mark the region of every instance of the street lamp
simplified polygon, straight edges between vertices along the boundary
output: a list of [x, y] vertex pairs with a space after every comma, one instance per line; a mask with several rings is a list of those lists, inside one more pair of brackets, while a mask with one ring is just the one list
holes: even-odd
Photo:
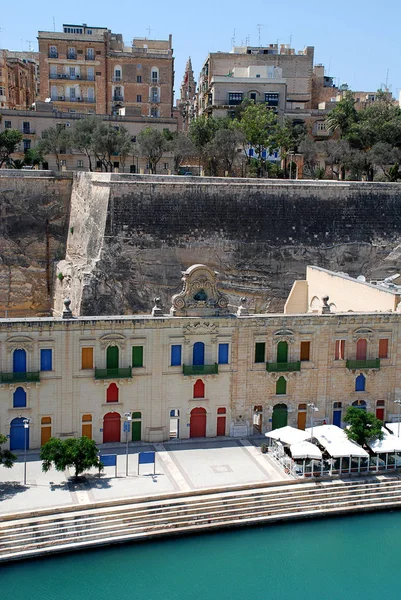
[[24, 436], [24, 485], [26, 485], [26, 466], [27, 458], [26, 454], [27, 450], [27, 436], [30, 422], [30, 418], [25, 418], [24, 420], [23, 418]]
[[126, 433], [126, 476], [128, 476], [128, 462], [129, 458], [128, 449], [130, 427], [130, 423], [132, 420], [132, 416], [130, 412], [125, 412], [127, 413], [124, 413], [125, 420], [124, 425], [124, 429]]
[[401, 399], [397, 399], [393, 401], [395, 402], [394, 403], [398, 405], [399, 410], [398, 415], [398, 437], [400, 437], [400, 431], [401, 413]]
[[311, 438], [313, 438], [314, 416], [314, 412], [318, 412], [319, 409], [318, 409], [314, 403], [308, 403], [307, 407], [311, 409]]

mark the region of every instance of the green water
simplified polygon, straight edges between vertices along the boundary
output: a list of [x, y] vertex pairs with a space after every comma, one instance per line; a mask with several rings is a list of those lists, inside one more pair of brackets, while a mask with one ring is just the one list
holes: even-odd
[[139, 599], [144, 600], [307, 600], [372, 600], [377, 599], [400, 600], [401, 532], [401, 513], [396, 512], [268, 526], [256, 529], [240, 529], [205, 535], [120, 546], [73, 554], [67, 554], [39, 560], [3, 565], [0, 570], [0, 596], [6, 600], [72, 600], [81, 598], [85, 600]]

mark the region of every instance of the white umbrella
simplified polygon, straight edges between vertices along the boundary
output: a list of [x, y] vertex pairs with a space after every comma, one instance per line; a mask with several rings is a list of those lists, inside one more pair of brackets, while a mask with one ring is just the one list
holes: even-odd
[[308, 458], [312, 459], [321, 460], [322, 458], [322, 453], [318, 447], [311, 443], [306, 441], [302, 441], [291, 445], [290, 447], [290, 451], [293, 459], [303, 459]]
[[284, 444], [289, 445], [310, 438], [310, 434], [309, 434], [302, 430], [299, 430], [290, 426], [287, 426], [265, 433], [266, 437], [280, 441]]

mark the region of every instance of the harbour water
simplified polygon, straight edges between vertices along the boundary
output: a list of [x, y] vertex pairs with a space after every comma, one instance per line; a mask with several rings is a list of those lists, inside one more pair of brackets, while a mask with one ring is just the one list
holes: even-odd
[[159, 541], [109, 547], [87, 552], [59, 555], [50, 558], [0, 565], [0, 587], [2, 597], [8, 600], [112, 600], [116, 599], [145, 600], [370, 600], [378, 599], [400, 600], [401, 512], [390, 512], [329, 519], [287, 523], [248, 529], [239, 529], [183, 538], [169, 538]]

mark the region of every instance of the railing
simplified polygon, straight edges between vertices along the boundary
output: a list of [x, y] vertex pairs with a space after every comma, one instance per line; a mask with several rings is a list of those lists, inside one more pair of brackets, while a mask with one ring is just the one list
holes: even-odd
[[205, 375], [218, 374], [218, 364], [216, 363], [212, 365], [183, 365], [183, 375]]
[[5, 373], [0, 373], [0, 383], [13, 383], [36, 382], [40, 382], [40, 372], [38, 371], [36, 372], [27, 372]]
[[124, 99], [125, 98], [121, 95], [118, 95], [114, 94], [112, 98], [113, 101], [123, 101]]
[[52, 52], [48, 54], [48, 58], [55, 59], [59, 58], [58, 57], [58, 53], [57, 53]]
[[363, 360], [346, 360], [346, 368], [351, 370], [364, 369], [380, 369], [380, 360], [378, 357], [377, 359]]
[[67, 60], [75, 60], [77, 59], [77, 55], [75, 54], [67, 54]]
[[65, 101], [68, 102], [88, 103], [94, 103], [96, 102], [95, 98], [79, 97], [77, 98], [65, 97]]
[[82, 75], [83, 74], [76, 75], [62, 74], [58, 73], [56, 74], [49, 74], [49, 79], [54, 80], [64, 79], [69, 80], [74, 80], [91, 81], [95, 81], [95, 77], [94, 76]]
[[148, 101], [151, 103], [160, 103], [160, 96], [150, 96]]
[[30, 128], [31, 129], [23, 129], [19, 130], [25, 135], [33, 135], [35, 134], [35, 130], [34, 130]]
[[109, 379], [128, 378], [132, 378], [132, 371], [131, 366], [127, 368], [123, 368], [101, 369], [95, 368], [95, 379]]
[[296, 361], [294, 362], [288, 362], [276, 363], [266, 362], [266, 370], [269, 372], [295, 372], [301, 370], [301, 361]]
[[96, 60], [95, 59], [95, 55], [87, 55], [89, 54], [85, 55], [85, 60], [92, 61]]
[[120, 82], [122, 81], [122, 77], [120, 76], [118, 77], [112, 77], [112, 81], [115, 82]]

